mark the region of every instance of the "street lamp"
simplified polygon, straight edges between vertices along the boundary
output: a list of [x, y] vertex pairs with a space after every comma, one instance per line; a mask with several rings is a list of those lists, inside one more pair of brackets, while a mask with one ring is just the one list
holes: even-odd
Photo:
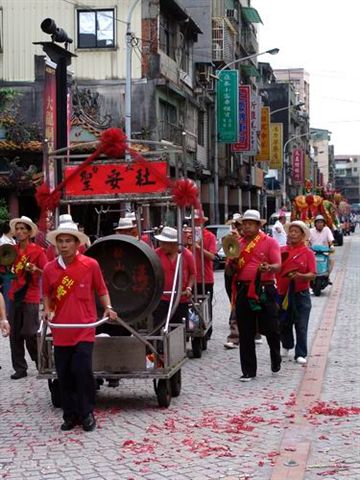
[[283, 150], [283, 176], [282, 180], [283, 186], [283, 203], [285, 206], [286, 200], [286, 151], [288, 144], [294, 140], [307, 136], [311, 136], [311, 132], [306, 132], [306, 133], [295, 135], [291, 137], [284, 143]]
[[[215, 207], [214, 211], [215, 217], [215, 224], [219, 223], [219, 174], [218, 151], [218, 136], [217, 113], [217, 99], [215, 98], [214, 112], [215, 114], [215, 139], [214, 162], [214, 193]], [[279, 52], [279, 48], [274, 48], [262, 52], [256, 53], [240, 58], [228, 63], [218, 70], [216, 71], [219, 73], [233, 65], [238, 64], [247, 60], [266, 54], [274, 55]], [[215, 75], [212, 76], [218, 81], [219, 77]]]
[[133, 34], [131, 31], [131, 19], [134, 11], [136, 7], [140, 0], [135, 0], [131, 7], [128, 14], [126, 25], [126, 34], [125, 38], [126, 42], [126, 71], [125, 78], [126, 76], [125, 85], [125, 133], [127, 138], [130, 142], [132, 133], [131, 127], [132, 111], [131, 93], [132, 67], [132, 48]]
[[304, 101], [299, 103], [295, 105], [292, 105], [276, 109], [272, 111], [270, 111], [270, 116], [279, 112], [292, 109], [299, 110], [300, 110], [301, 107], [305, 105]]

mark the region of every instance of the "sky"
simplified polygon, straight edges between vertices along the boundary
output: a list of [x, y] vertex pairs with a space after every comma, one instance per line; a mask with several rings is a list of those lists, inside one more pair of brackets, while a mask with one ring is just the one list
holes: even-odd
[[251, 5], [257, 10], [264, 24], [258, 24], [259, 52], [277, 47], [281, 50], [276, 56], [264, 55], [259, 57], [259, 61], [269, 62], [273, 68], [304, 68], [310, 75], [310, 127], [326, 129], [331, 132], [331, 144], [334, 145], [335, 155], [343, 155], [360, 154], [360, 31], [359, 27], [360, 9], [360, 0], [343, 0], [339, 3], [332, 0], [252, 0]]

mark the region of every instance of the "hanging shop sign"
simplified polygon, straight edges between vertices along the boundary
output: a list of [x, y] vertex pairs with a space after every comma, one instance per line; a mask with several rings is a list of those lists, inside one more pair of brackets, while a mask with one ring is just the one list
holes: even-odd
[[239, 128], [238, 124], [239, 114], [239, 72], [236, 70], [225, 70], [216, 72], [218, 79], [216, 83], [216, 88], [217, 114], [216, 118], [217, 126], [217, 141], [220, 143], [236, 143], [238, 139]]

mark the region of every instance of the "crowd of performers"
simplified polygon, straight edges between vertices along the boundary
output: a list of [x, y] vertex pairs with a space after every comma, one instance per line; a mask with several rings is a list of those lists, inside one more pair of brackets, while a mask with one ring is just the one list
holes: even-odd
[[[250, 381], [257, 376], [256, 343], [265, 335], [270, 351], [270, 369], [274, 374], [280, 371], [283, 355], [288, 356], [293, 348], [295, 362], [305, 364], [307, 360], [307, 331], [311, 307], [310, 284], [316, 273], [315, 258], [308, 241], [324, 241], [330, 245], [332, 241], [327, 232], [321, 233], [326, 223], [319, 217], [312, 232], [302, 221], [280, 222], [284, 229], [280, 238], [287, 240], [283, 244], [263, 231], [264, 221], [257, 210], [247, 210], [243, 215], [235, 214], [229, 224], [229, 235], [233, 235], [239, 245], [239, 257], [226, 260], [225, 285], [231, 305], [229, 338], [224, 347], [231, 348], [239, 346], [242, 375], [240, 381]], [[11, 244], [16, 250], [16, 257], [11, 268], [2, 267], [3, 295], [0, 294], [0, 328], [3, 335], [10, 337], [11, 360], [14, 371], [10, 378], [16, 380], [27, 376], [26, 348], [32, 361], [37, 364], [37, 346], [36, 337], [41, 317], [45, 322], [60, 323], [72, 323], [76, 312], [76, 323], [90, 323], [97, 318], [95, 292], [100, 300], [104, 315], [113, 320], [117, 319], [99, 264], [84, 253], [90, 242], [87, 236], [72, 219], [71, 214], [60, 215], [58, 227], [42, 235], [33, 221], [25, 216], [12, 219], [3, 229], [0, 245]], [[171, 322], [181, 322], [187, 317], [189, 302], [196, 286], [199, 292], [204, 287], [212, 305], [214, 285], [214, 262], [217, 252], [216, 236], [205, 228], [208, 219], [201, 210], [195, 210], [194, 217], [182, 226], [183, 231], [179, 238], [177, 229], [166, 225], [151, 239], [148, 234], [139, 235], [135, 214], [131, 213], [120, 219], [113, 232], [133, 236], [155, 248], [164, 272], [164, 293], [153, 315], [155, 324], [162, 321], [168, 310], [179, 248], [182, 253], [182, 280], [180, 301]], [[54, 358], [61, 393], [63, 412], [62, 431], [70, 430], [78, 424], [87, 432], [97, 427], [94, 415], [95, 394], [92, 367], [92, 354], [96, 329], [90, 328], [53, 329]], [[190, 223], [195, 224], [195, 231], [189, 228]]]

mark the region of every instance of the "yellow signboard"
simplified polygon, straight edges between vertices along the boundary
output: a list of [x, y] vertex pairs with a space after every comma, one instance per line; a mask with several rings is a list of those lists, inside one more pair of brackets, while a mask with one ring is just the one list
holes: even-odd
[[260, 144], [260, 151], [256, 158], [257, 161], [270, 161], [270, 107], [261, 107], [261, 121]]
[[270, 123], [270, 159], [269, 168], [281, 170], [283, 165], [283, 123]]

